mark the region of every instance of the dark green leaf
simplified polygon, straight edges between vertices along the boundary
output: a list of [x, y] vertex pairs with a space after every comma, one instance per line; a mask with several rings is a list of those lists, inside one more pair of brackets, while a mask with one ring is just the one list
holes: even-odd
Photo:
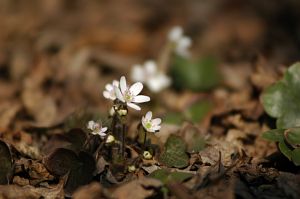
[[284, 138], [284, 131], [286, 130], [282, 129], [272, 129], [274, 130], [270, 130], [263, 133], [262, 136], [264, 138], [271, 141], [275, 141], [278, 142], [283, 140]]
[[211, 110], [212, 108], [212, 103], [210, 101], [204, 100], [205, 101], [200, 101], [191, 105], [186, 111], [185, 113], [186, 117], [196, 123], [197, 122], [201, 121]]
[[161, 155], [160, 157], [160, 161], [164, 164], [170, 167], [174, 167], [181, 168], [188, 166], [189, 162], [189, 158], [187, 154], [186, 153], [186, 145], [183, 140], [179, 137], [177, 136], [171, 135], [166, 142], [164, 151]]
[[277, 123], [276, 121], [277, 128], [290, 128], [300, 126], [300, 91], [299, 93], [300, 87], [300, 63], [296, 63], [289, 68], [286, 72], [283, 79], [271, 86], [265, 90], [262, 96], [262, 101], [264, 108], [269, 115], [273, 117], [277, 118]]
[[291, 160], [292, 153], [292, 149], [290, 149], [284, 141], [280, 141], [282, 142], [279, 142], [278, 146], [281, 152], [290, 160]]
[[292, 128], [285, 131], [285, 138], [287, 142], [293, 146], [300, 146], [300, 128]]
[[172, 66], [171, 70], [171, 74], [173, 81], [175, 87], [181, 89], [189, 89], [197, 91], [209, 90], [216, 86], [219, 82], [220, 77], [217, 68], [217, 62], [214, 58], [210, 57], [205, 57], [200, 60], [196, 62], [190, 60], [182, 57], [176, 57]]
[[12, 175], [13, 170], [13, 166], [11, 154], [10, 150], [6, 143], [0, 140], [0, 184], [6, 184], [8, 183], [10, 178]]
[[291, 156], [292, 160], [296, 166], [300, 166], [300, 148], [298, 148], [294, 150], [293, 151]]
[[183, 114], [181, 113], [173, 112], [169, 112], [164, 116], [163, 121], [164, 123], [173, 124], [182, 124], [182, 123], [184, 120]]
[[170, 182], [182, 182], [192, 177], [193, 175], [189, 173], [181, 172], [171, 172], [166, 169], [159, 169], [150, 174], [149, 177], [155, 178], [159, 180], [164, 184], [166, 184]]

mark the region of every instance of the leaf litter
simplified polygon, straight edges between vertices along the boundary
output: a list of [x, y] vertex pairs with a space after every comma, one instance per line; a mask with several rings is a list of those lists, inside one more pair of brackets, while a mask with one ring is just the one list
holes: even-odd
[[[82, 6], [83, 2], [52, 1], [47, 0], [36, 5], [44, 12], [38, 14], [32, 4], [3, 1], [0, 11], [1, 19], [0, 42], [0, 198], [201, 198], [298, 198], [300, 182], [299, 168], [289, 161], [285, 156], [299, 163], [299, 135], [292, 132], [298, 120], [282, 120], [287, 118], [271, 109], [264, 110], [265, 97], [260, 97], [263, 92], [276, 82], [284, 77], [289, 84], [294, 82], [283, 75], [286, 68], [294, 62], [299, 50], [289, 32], [280, 23], [274, 24], [271, 19], [280, 15], [288, 5], [284, 3], [271, 5], [260, 4], [255, 0], [248, 9], [238, 3], [234, 6], [229, 3], [185, 1], [172, 6], [165, 2], [151, 2], [130, 0], [125, 3], [91, 1]], [[153, 98], [150, 105], [162, 119], [162, 129], [156, 134], [147, 136], [147, 148], [153, 157], [149, 159], [142, 158], [143, 150], [137, 119], [145, 113], [132, 112], [132, 117], [128, 118], [128, 134], [125, 150], [127, 158], [123, 165], [111, 159], [112, 153], [117, 154], [114, 144], [105, 143], [102, 139], [87, 133], [86, 125], [89, 120], [102, 120], [105, 127], [112, 122], [106, 118], [110, 105], [101, 95], [106, 83], [122, 75], [131, 73], [129, 66], [138, 63], [143, 63], [142, 58], [163, 56], [158, 49], [162, 49], [163, 38], [174, 23], [183, 24], [195, 42], [192, 53], [200, 55], [199, 59], [191, 61], [178, 57], [171, 62], [172, 68], [170, 75], [174, 80], [173, 87], [153, 96], [148, 89], [145, 93]], [[277, 126], [287, 128], [270, 138], [280, 143], [279, 148], [288, 152], [293, 149], [295, 155], [279, 154], [275, 143], [268, 142], [262, 138], [262, 133], [276, 128], [276, 120], [266, 114], [277, 118]], [[297, 111], [289, 106], [289, 101], [283, 100], [283, 113], [293, 118], [297, 117]], [[279, 92], [288, 92], [285, 97], [290, 97], [289, 89], [284, 89]], [[185, 17], [180, 14], [183, 7], [187, 13]], [[198, 10], [204, 10], [201, 19]], [[210, 23], [205, 22], [204, 18], [211, 18]], [[279, 34], [283, 41], [275, 39]], [[292, 6], [299, 7], [295, 1]], [[24, 27], [24, 21], [29, 23]]]

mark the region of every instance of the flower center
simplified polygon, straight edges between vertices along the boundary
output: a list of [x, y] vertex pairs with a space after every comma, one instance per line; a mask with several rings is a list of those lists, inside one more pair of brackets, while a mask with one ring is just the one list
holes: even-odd
[[149, 121], [148, 121], [145, 126], [147, 129], [150, 129], [152, 126], [151, 122]]
[[130, 91], [128, 90], [126, 90], [124, 94], [124, 98], [126, 102], [131, 102], [133, 98], [133, 97]]

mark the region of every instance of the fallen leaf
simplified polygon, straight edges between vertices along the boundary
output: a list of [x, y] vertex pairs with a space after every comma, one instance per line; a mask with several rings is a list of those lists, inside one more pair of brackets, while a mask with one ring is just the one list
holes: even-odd
[[168, 166], [169, 167], [173, 167], [182, 168], [188, 166], [189, 162], [189, 158], [187, 154], [186, 153], [186, 145], [184, 141], [179, 137], [174, 135], [171, 135], [168, 139], [165, 145], [165, 148], [163, 152], [160, 157], [160, 162]]
[[0, 184], [8, 184], [11, 177], [12, 176], [13, 166], [12, 158], [10, 150], [6, 143], [0, 140], [0, 176]]
[[119, 199], [129, 199], [127, 198], [134, 199], [144, 199], [153, 195], [154, 193], [154, 189], [157, 189], [161, 187], [162, 185], [162, 183], [158, 180], [151, 178], [139, 178], [141, 179], [137, 179], [125, 184], [115, 189], [117, 190], [113, 191], [112, 196]]
[[90, 199], [94, 199], [103, 198], [102, 189], [101, 185], [99, 183], [95, 182], [92, 183], [81, 187], [73, 194], [73, 198], [76, 199], [83, 199], [81, 198]]

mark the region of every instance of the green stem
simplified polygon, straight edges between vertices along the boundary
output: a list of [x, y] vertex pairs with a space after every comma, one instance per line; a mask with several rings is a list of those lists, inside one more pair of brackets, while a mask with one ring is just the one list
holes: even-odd
[[147, 133], [148, 132], [144, 130], [144, 140], [143, 147], [145, 151], [146, 148], [147, 134]]

